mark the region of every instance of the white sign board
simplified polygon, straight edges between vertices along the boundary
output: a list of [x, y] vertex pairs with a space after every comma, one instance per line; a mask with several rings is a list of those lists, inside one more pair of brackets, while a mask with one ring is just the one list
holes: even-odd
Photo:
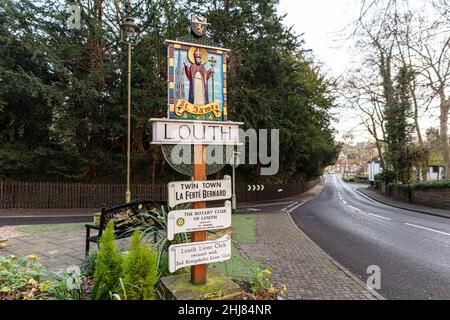
[[169, 207], [173, 207], [178, 204], [205, 201], [225, 200], [231, 198], [231, 177], [226, 175], [223, 180], [212, 180], [198, 181], [194, 180], [190, 181], [186, 181], [172, 182], [168, 184], [168, 203]]
[[231, 201], [226, 201], [224, 207], [194, 209], [178, 210], [169, 212], [168, 217], [167, 236], [169, 240], [173, 240], [175, 234], [189, 232], [226, 229], [231, 226]]
[[183, 120], [167, 119], [149, 119], [153, 124], [152, 144], [181, 144], [224, 145], [239, 145], [239, 125], [244, 124], [239, 122], [234, 122]]
[[231, 237], [227, 235], [219, 239], [212, 241], [195, 242], [182, 244], [171, 245], [169, 248], [169, 271], [172, 273], [181, 268], [195, 265], [222, 262], [231, 259]]

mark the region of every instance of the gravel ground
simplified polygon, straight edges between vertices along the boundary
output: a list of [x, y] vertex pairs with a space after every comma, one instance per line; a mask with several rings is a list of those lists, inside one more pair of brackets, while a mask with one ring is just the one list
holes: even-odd
[[4, 238], [8, 239], [10, 238], [19, 237], [25, 235], [24, 233], [19, 232], [14, 229], [17, 227], [13, 226], [3, 226], [5, 227], [0, 227], [0, 238]]

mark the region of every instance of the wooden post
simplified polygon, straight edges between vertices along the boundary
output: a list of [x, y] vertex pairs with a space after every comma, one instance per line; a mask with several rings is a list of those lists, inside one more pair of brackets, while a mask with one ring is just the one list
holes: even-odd
[[[206, 145], [194, 145], [194, 180], [207, 180], [206, 171], [206, 164], [204, 160], [204, 154], [206, 149]], [[193, 285], [202, 285], [206, 283], [206, 271], [207, 267], [206, 263], [201, 265], [196, 265], [191, 267], [191, 281]], [[197, 242], [206, 240], [206, 231], [200, 231], [196, 232], [191, 232], [191, 242]], [[206, 201], [192, 203], [194, 209], [205, 208], [206, 206]]]

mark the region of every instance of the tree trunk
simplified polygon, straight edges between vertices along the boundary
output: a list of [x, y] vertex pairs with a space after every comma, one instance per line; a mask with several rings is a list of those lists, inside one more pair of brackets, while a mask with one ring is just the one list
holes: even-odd
[[[418, 118], [419, 118], [419, 108], [415, 90], [416, 86], [415, 84], [415, 80], [413, 80], [414, 86], [410, 82], [409, 87], [413, 101], [414, 109], [414, 120], [416, 133], [418, 138], [419, 146], [419, 157], [421, 176], [422, 181], [427, 181], [427, 161], [425, 153], [425, 149]], [[417, 176], [420, 177], [420, 175]]]
[[442, 91], [440, 94], [440, 130], [442, 149], [444, 161], [444, 179], [450, 179], [450, 174], [449, 170], [450, 166], [450, 150], [449, 146], [448, 127], [448, 115], [450, 107], [450, 96], [448, 100], [445, 99], [445, 95]]

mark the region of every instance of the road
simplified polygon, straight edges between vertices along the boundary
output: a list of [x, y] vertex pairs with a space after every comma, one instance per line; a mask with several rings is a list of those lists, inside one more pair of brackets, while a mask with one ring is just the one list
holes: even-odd
[[313, 240], [332, 257], [365, 282], [371, 274], [367, 274], [367, 268], [372, 265], [379, 266], [381, 271], [381, 289], [377, 291], [388, 299], [450, 299], [450, 219], [442, 218], [391, 207], [374, 201], [357, 192], [354, 184], [347, 184], [338, 176], [330, 175], [327, 179], [324, 189], [319, 196], [303, 205], [296, 207], [290, 213], [295, 223]]

